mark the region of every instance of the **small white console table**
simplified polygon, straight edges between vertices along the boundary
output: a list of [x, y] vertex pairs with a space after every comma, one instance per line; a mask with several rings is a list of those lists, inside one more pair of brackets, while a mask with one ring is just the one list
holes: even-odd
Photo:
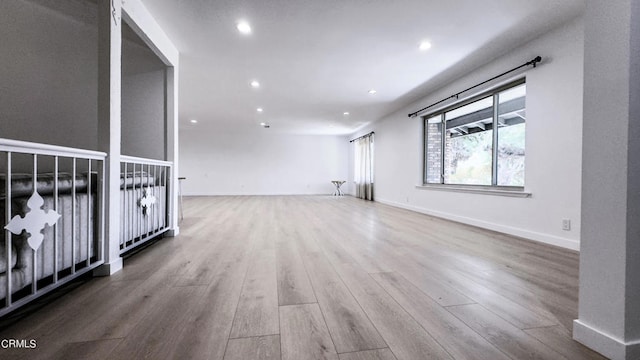
[[342, 193], [341, 186], [347, 181], [338, 180], [334, 180], [330, 182], [333, 183], [335, 185], [336, 189], [333, 195], [336, 196], [343, 196], [343, 191]]

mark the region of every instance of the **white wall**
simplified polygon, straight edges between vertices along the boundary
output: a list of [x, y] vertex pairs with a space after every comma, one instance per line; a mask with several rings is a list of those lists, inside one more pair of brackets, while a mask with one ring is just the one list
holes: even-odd
[[127, 39], [125, 35], [130, 38], [136, 36], [128, 27], [124, 25], [123, 30], [122, 55], [122, 125], [121, 130], [122, 154], [132, 156], [163, 160], [165, 159], [165, 66], [159, 58], [140, 40]]
[[[13, 139], [89, 149], [97, 149], [97, 40], [96, 9], [94, 4], [71, 1], [46, 2], [17, 0], [2, 0], [0, 4], [0, 96], [0, 137]], [[55, 5], [55, 10], [40, 4]]]
[[[96, 6], [90, 2], [63, 0], [53, 3], [40, 0], [2, 0], [0, 4], [0, 65], [0, 137], [96, 150], [98, 145], [97, 110], [98, 73]], [[122, 153], [128, 155], [164, 159], [165, 111], [164, 105], [165, 87], [165, 66], [150, 48], [128, 39], [123, 39], [122, 77]], [[128, 28], [127, 37], [135, 36]]]
[[[446, 87], [356, 133], [354, 137], [372, 130], [376, 132], [375, 191], [376, 200], [382, 202], [531, 239], [575, 249], [579, 248], [581, 192], [581, 157], [584, 31], [583, 20], [579, 18], [519, 48], [476, 70], [471, 70]], [[408, 118], [407, 114], [511, 68], [530, 60], [538, 55], [543, 57], [543, 64], [527, 72], [526, 190], [532, 193], [532, 198], [517, 198], [416, 188], [422, 181], [423, 157], [423, 126], [421, 118]], [[562, 219], [571, 219], [572, 231], [562, 231]], [[349, 181], [353, 178], [352, 162], [349, 163]]]
[[230, 132], [223, 130], [209, 130], [196, 126], [180, 130], [180, 176], [188, 177], [183, 183], [183, 191], [185, 195], [245, 195], [308, 194], [332, 194], [334, 190], [331, 180], [347, 179], [347, 170], [348, 138], [341, 136], [317, 136], [286, 134], [278, 133], [272, 129], [263, 129], [258, 127], [241, 132]]

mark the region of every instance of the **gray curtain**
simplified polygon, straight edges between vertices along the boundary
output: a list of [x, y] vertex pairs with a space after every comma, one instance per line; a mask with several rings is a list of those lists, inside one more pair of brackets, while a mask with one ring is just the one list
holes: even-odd
[[368, 200], [374, 200], [374, 135], [373, 133], [354, 141], [355, 150], [354, 152], [355, 156], [354, 163], [355, 167], [354, 176], [354, 181], [356, 189], [356, 197]]

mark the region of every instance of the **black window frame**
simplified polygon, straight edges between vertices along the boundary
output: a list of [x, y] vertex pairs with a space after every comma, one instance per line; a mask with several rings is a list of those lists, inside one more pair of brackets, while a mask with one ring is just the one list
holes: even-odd
[[[446, 125], [442, 128], [440, 177], [440, 183], [428, 182], [427, 166], [428, 156], [428, 120], [437, 116], [441, 116], [443, 125], [447, 123], [444, 117], [446, 113], [457, 109], [478, 101], [491, 97], [493, 98], [493, 104], [492, 108], [493, 112], [492, 119], [493, 129], [498, 129], [498, 94], [505, 91], [522, 85], [526, 85], [526, 77], [522, 77], [492, 89], [480, 93], [463, 101], [458, 102], [432, 112], [421, 115], [423, 125], [423, 129], [422, 133], [423, 137], [423, 186], [464, 188], [477, 189], [491, 189], [513, 191], [524, 191], [525, 186], [519, 186], [497, 185], [497, 169], [498, 163], [497, 158], [498, 146], [498, 131], [493, 131], [492, 152], [492, 176], [491, 185], [461, 184], [448, 184], [444, 183], [445, 178], [444, 174], [445, 170]], [[525, 95], [525, 110], [526, 108], [526, 93]]]

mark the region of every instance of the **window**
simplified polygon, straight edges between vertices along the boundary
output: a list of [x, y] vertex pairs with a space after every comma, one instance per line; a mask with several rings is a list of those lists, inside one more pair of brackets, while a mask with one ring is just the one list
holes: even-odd
[[424, 118], [425, 130], [425, 166], [424, 183], [429, 184], [470, 185], [512, 187], [524, 187], [525, 161], [525, 129], [526, 109], [525, 105], [526, 85], [523, 79], [477, 97], [469, 101], [445, 109]]

